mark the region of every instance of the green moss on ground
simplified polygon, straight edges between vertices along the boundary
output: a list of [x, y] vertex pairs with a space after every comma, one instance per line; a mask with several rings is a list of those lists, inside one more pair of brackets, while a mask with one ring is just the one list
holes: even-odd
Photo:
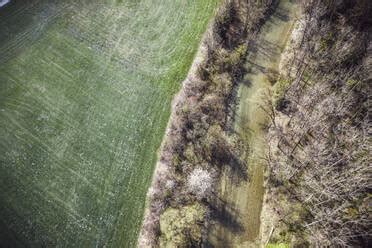
[[207, 208], [199, 203], [195, 203], [195, 204], [182, 207], [179, 209], [173, 208], [169, 208], [161, 215], [160, 220], [161, 237], [160, 240], [160, 247], [172, 248], [173, 247], [187, 247], [192, 243], [197, 243], [201, 240], [202, 230], [202, 226], [197, 223], [203, 223], [207, 210]]
[[273, 101], [276, 107], [280, 101], [284, 99], [286, 91], [287, 91], [293, 81], [289, 78], [281, 77], [280, 76], [273, 88]]
[[275, 244], [269, 244], [265, 247], [268, 248], [288, 248], [290, 247], [289, 244], [285, 243], [279, 243]]

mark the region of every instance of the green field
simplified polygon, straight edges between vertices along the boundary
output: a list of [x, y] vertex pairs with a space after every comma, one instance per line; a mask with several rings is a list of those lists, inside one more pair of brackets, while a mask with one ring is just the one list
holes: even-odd
[[185, 77], [207, 24], [216, 9], [218, 0], [82, 0], [78, 1], [14, 0], [0, 10], [0, 247], [134, 247], [142, 219], [146, 192], [150, 182], [159, 147], [170, 112], [170, 102]]

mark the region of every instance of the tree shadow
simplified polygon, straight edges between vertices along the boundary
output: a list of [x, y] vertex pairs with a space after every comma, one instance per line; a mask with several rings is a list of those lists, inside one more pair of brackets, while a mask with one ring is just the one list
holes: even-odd
[[258, 45], [257, 53], [264, 57], [268, 59], [272, 59], [274, 57], [278, 56], [280, 53], [280, 47], [276, 44], [267, 40], [263, 39], [262, 39]]
[[228, 173], [229, 178], [232, 182], [233, 183], [238, 184], [242, 181], [247, 181], [248, 179], [247, 165], [245, 161], [239, 157], [240, 156], [233, 151], [225, 149], [222, 153], [220, 152], [213, 152], [213, 163], [217, 165], [222, 169], [225, 168], [226, 173]]
[[[239, 220], [241, 216], [239, 212], [236, 207], [227, 202], [215, 194], [213, 198], [208, 201], [204, 201], [211, 211], [211, 220], [217, 225], [219, 225], [226, 229], [233, 234], [240, 234], [244, 232], [244, 227]], [[216, 244], [218, 244], [218, 247], [230, 247], [231, 245], [224, 235], [218, 235], [217, 233], [213, 233], [209, 232], [208, 237], [203, 242], [202, 247], [209, 247], [207, 248], [215, 247]]]
[[252, 85], [252, 81], [248, 79], [243, 79], [243, 81], [242, 79], [240, 83], [248, 87], [251, 87]]
[[256, 63], [251, 60], [248, 60], [247, 62], [250, 67], [249, 73], [252, 74], [258, 74], [258, 72], [265, 73], [266, 71], [266, 67], [260, 65]]
[[[221, 236], [213, 235], [213, 240], [216, 240], [216, 243], [219, 245], [216, 247], [223, 247], [225, 248], [230, 247], [230, 242], [223, 237]], [[216, 246], [208, 239], [205, 240], [204, 239], [201, 247], [204, 248], [215, 248]]]
[[[245, 66], [245, 70], [246, 74], [251, 74], [255, 75], [259, 73], [267, 73], [267, 69], [266, 67], [261, 65], [256, 62], [257, 56], [261, 56], [262, 57], [266, 60], [271, 60], [279, 55], [281, 50], [280, 46], [270, 41], [263, 39], [259, 43], [255, 43], [251, 44], [251, 47], [252, 51], [248, 57], [247, 58]], [[243, 81], [245, 81], [244, 76], [243, 79], [241, 83], [247, 84], [248, 83]]]
[[247, 181], [248, 179], [247, 165], [246, 165], [245, 161], [243, 161], [239, 158], [238, 158], [234, 155], [233, 155], [229, 163], [226, 164], [227, 167], [228, 165], [228, 171], [226, 172], [230, 174], [229, 180], [230, 179], [233, 183], [238, 184], [242, 181]]
[[290, 17], [289, 19], [289, 12], [288, 10], [281, 7], [277, 7], [277, 8], [273, 15], [274, 18], [272, 19], [276, 18], [280, 20], [280, 21], [284, 21], [285, 22], [289, 21]]
[[240, 214], [236, 207], [227, 202], [219, 197], [220, 196], [216, 196], [208, 202], [206, 202], [206, 203], [211, 211], [211, 216], [212, 220], [221, 225], [233, 233], [242, 233], [244, 230], [244, 226], [240, 223], [239, 218], [240, 218]]

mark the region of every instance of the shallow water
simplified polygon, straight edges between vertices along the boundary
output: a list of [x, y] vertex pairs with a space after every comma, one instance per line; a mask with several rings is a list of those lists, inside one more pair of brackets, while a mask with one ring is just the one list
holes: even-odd
[[284, 0], [279, 5], [274, 14], [266, 21], [258, 38], [252, 50], [248, 52], [247, 62], [245, 66], [248, 72], [240, 84], [238, 93], [239, 103], [236, 115], [235, 129], [243, 139], [249, 147], [249, 154], [247, 160], [248, 167], [247, 169], [248, 179], [245, 180], [234, 175], [228, 170], [225, 171], [221, 181], [220, 190], [221, 201], [225, 202], [225, 208], [227, 223], [218, 224], [211, 233], [211, 243], [217, 247], [256, 247], [260, 245], [260, 239], [259, 235], [260, 225], [260, 216], [262, 208], [264, 192], [264, 177], [265, 163], [263, 158], [265, 154], [266, 144], [264, 138], [264, 134], [263, 125], [267, 122], [267, 118], [260, 105], [263, 101], [263, 97], [270, 87], [267, 75], [267, 71], [271, 69], [278, 69], [281, 53], [284, 48], [292, 26], [294, 21], [294, 14], [297, 7], [292, 1]]

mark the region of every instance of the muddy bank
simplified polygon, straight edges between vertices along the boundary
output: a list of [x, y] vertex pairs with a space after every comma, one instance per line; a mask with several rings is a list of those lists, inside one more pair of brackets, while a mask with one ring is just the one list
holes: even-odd
[[291, 1], [281, 1], [271, 16], [266, 21], [261, 30], [259, 35], [249, 48], [244, 67], [247, 72], [239, 83], [238, 100], [234, 129], [250, 149], [246, 151], [247, 168], [243, 174], [249, 175], [246, 179], [233, 173], [228, 167], [223, 171], [219, 186], [219, 198], [229, 216], [225, 223], [213, 226], [210, 236], [211, 243], [215, 247], [256, 247], [264, 244], [265, 240], [260, 234], [261, 215], [264, 193], [264, 180], [266, 144], [264, 127], [267, 122], [265, 111], [261, 108], [271, 86], [271, 77], [277, 73], [281, 56], [294, 22], [297, 5]]

